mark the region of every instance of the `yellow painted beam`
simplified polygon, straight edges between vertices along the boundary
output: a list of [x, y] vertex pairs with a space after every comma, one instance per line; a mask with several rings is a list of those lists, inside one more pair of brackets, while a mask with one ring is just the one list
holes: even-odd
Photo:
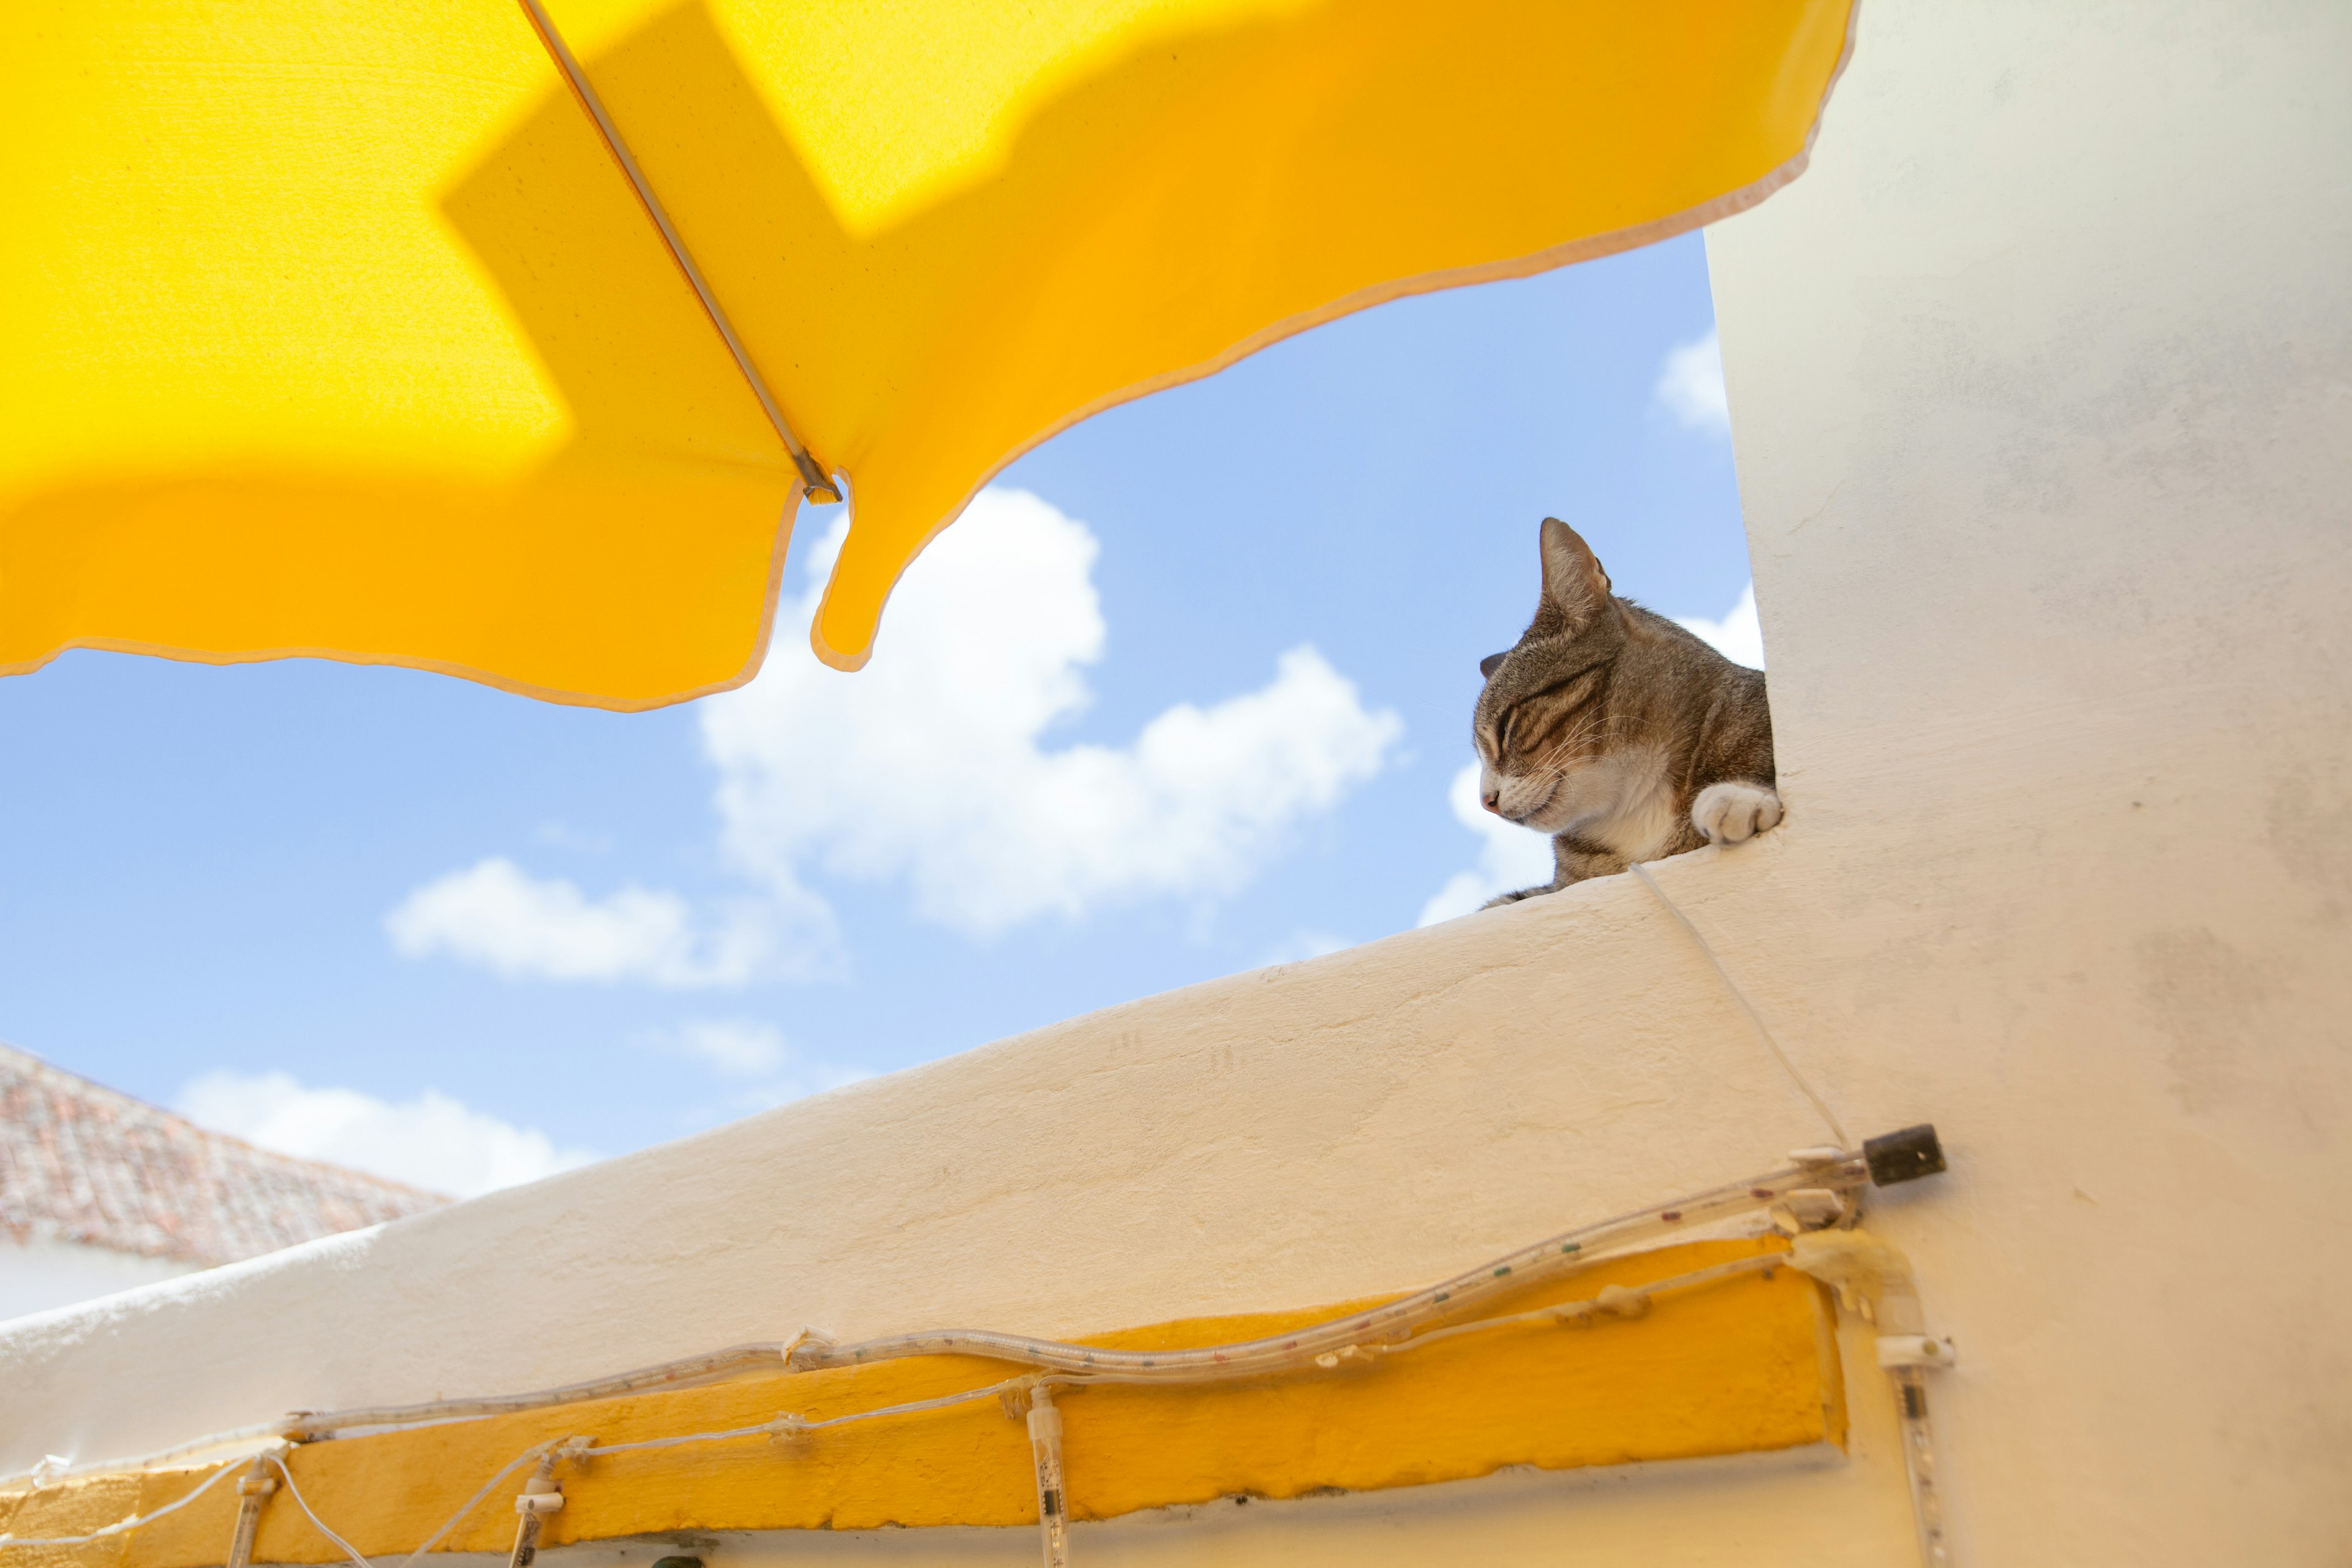
[[[1187, 1387], [1099, 1386], [1059, 1394], [1072, 1514], [1084, 1520], [1241, 1493], [1279, 1499], [1322, 1489], [1370, 1489], [1470, 1478], [1517, 1464], [1556, 1468], [1843, 1443], [1845, 1422], [1834, 1334], [1818, 1286], [1793, 1270], [1775, 1269], [1660, 1298], [1648, 1317], [1581, 1327], [1516, 1327], [1461, 1337], [1393, 1359], [1240, 1383]], [[1033, 1524], [1036, 1509], [1025, 1429], [992, 1400], [776, 1440], [758, 1436], [564, 1464], [558, 1473], [568, 1500], [541, 1537], [545, 1545], [671, 1531]], [[976, 1358], [940, 1357], [735, 1382], [305, 1446], [288, 1461], [305, 1497], [324, 1520], [369, 1555], [409, 1552], [498, 1468], [534, 1444], [581, 1433], [611, 1444], [754, 1425], [788, 1411], [813, 1420], [991, 1384], [1019, 1370]], [[5, 1568], [207, 1568], [223, 1561], [234, 1518], [234, 1488], [226, 1481], [178, 1515], [79, 1549], [7, 1549]], [[0, 1494], [0, 1529], [23, 1536], [73, 1535], [183, 1497], [212, 1470], [95, 1477]], [[1770, 1238], [1694, 1243], [1600, 1264], [1493, 1308], [1496, 1314], [1590, 1296], [1606, 1284], [1633, 1286], [1780, 1246]], [[1186, 1321], [1095, 1337], [1104, 1346], [1171, 1348], [1241, 1340], [1325, 1320], [1367, 1302], [1285, 1312]], [[341, 1557], [282, 1492], [264, 1510], [255, 1561], [322, 1563]], [[502, 1552], [511, 1541], [520, 1471], [447, 1537], [447, 1550]]]

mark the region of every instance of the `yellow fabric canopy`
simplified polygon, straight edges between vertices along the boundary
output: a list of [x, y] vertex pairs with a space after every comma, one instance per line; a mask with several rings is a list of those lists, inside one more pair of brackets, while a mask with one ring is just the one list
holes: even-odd
[[[554, 700], [642, 710], [742, 683], [761, 661], [802, 479], [747, 375], [580, 96], [519, 0], [12, 0], [0, 30], [0, 672], [28, 670], [77, 646], [226, 663], [300, 654], [434, 668]], [[1585, 0], [545, 0], [546, 10], [792, 431], [851, 488], [853, 525], [811, 635], [819, 658], [845, 669], [866, 660], [888, 589], [921, 546], [1017, 454], [1097, 409], [1212, 371], [1292, 331], [1397, 295], [1538, 270], [1662, 237], [1750, 205], [1795, 174], [1848, 42], [1848, 0], [1742, 0], [1644, 6]], [[1218, 454], [1200, 453], [1203, 497], [1214, 504]]]

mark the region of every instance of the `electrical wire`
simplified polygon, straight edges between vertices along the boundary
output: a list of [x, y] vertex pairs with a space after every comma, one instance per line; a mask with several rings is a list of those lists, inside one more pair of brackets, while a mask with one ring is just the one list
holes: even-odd
[[1034, 1384], [1039, 1380], [1028, 1377], [1017, 1377], [973, 1390], [813, 1421], [793, 1416], [782, 1417], [775, 1424], [782, 1432], [792, 1433], [814, 1431], [866, 1420], [911, 1414], [994, 1397]]
[[[611, 1445], [574, 1446], [570, 1439], [549, 1440], [529, 1447], [502, 1467], [403, 1561], [401, 1568], [413, 1568], [511, 1474], [551, 1452], [579, 1463], [624, 1454], [758, 1436], [786, 1436], [873, 1420], [938, 1410], [1042, 1386], [1081, 1389], [1091, 1384], [1127, 1384], [1165, 1381], [1105, 1370], [1024, 1375], [967, 1391], [814, 1420], [790, 1414], [751, 1426]], [[1430, 1331], [1399, 1343], [1347, 1347], [1352, 1353], [1391, 1356], [1463, 1335], [1514, 1326], [1586, 1321], [1611, 1304], [1598, 1297]], [[1625, 1298], [1645, 1305], [1652, 1297], [1789, 1265], [1786, 1256], [1773, 1252], [1669, 1277], [1624, 1289]], [[147, 1516], [134, 1516], [82, 1536], [41, 1539], [0, 1537], [0, 1546], [65, 1546], [83, 1544], [133, 1529], [184, 1507], [237, 1468], [231, 1463], [185, 1496]], [[282, 1458], [273, 1453], [263, 1456], [283, 1477], [289, 1495], [320, 1533], [347, 1555], [354, 1568], [378, 1567], [326, 1523], [310, 1505]]]
[[264, 1457], [280, 1472], [289, 1494], [317, 1530], [346, 1554], [355, 1568], [376, 1568], [373, 1563], [323, 1521], [309, 1504], [296, 1483], [289, 1468], [278, 1455], [273, 1453]]
[[[1384, 1356], [1392, 1356], [1459, 1336], [1513, 1326], [1590, 1321], [1601, 1312], [1614, 1310], [1609, 1298], [1596, 1297], [1431, 1331], [1397, 1345], [1361, 1347], [1366, 1351]], [[1624, 1289], [1624, 1298], [1645, 1304], [1654, 1296], [1693, 1289], [1750, 1273], [1767, 1272], [1788, 1265], [1787, 1255], [1776, 1251], [1685, 1273]]]
[[1804, 1078], [1773, 1036], [1759, 1012], [1735, 981], [1700, 930], [1655, 881], [1643, 863], [1631, 860], [1628, 867], [1652, 892], [1696, 944], [1726, 990], [1739, 1006], [1753, 1030], [1792, 1082], [1826, 1123], [1840, 1148], [1850, 1147], [1850, 1141], [1832, 1110]]
[[[501, 1468], [402, 1562], [401, 1568], [414, 1568], [516, 1470], [550, 1454], [581, 1462], [625, 1454], [758, 1436], [784, 1437], [864, 1422], [939, 1410], [1044, 1386], [1079, 1389], [1094, 1384], [1158, 1384], [1168, 1380], [1108, 1369], [1025, 1374], [970, 1390], [814, 1420], [791, 1413], [751, 1426], [609, 1445], [577, 1445], [571, 1439], [548, 1440], [527, 1448]], [[1328, 1363], [1334, 1366], [1347, 1354], [1390, 1356], [1463, 1335], [1514, 1326], [1586, 1321], [1612, 1305], [1604, 1296], [1425, 1331], [1396, 1344], [1348, 1345]], [[1624, 1297], [1646, 1305], [1651, 1297], [1788, 1265], [1786, 1256], [1774, 1252], [1673, 1276], [1623, 1290]], [[147, 1516], [135, 1516], [82, 1536], [20, 1539], [0, 1536], [0, 1546], [76, 1546], [129, 1531], [187, 1506], [237, 1468], [234, 1463], [225, 1466], [185, 1496]], [[310, 1505], [281, 1456], [273, 1453], [263, 1456], [283, 1477], [288, 1490], [310, 1522], [358, 1568], [379, 1568], [323, 1521]]]
[[560, 1440], [551, 1440], [532, 1447], [504, 1466], [404, 1561], [401, 1568], [415, 1568], [427, 1552], [478, 1507], [497, 1486], [516, 1469], [539, 1458], [560, 1444]]
[[925, 1412], [992, 1398], [1035, 1385], [1043, 1380], [1024, 1375], [975, 1389], [814, 1420], [793, 1414], [782, 1415], [769, 1421], [738, 1428], [568, 1450], [571, 1457], [583, 1460], [625, 1453], [761, 1436], [774, 1437], [793, 1436], [859, 1422]]
[[64, 1479], [85, 1475], [164, 1468], [176, 1460], [247, 1444], [255, 1445], [223, 1458], [246, 1458], [285, 1440], [288, 1435], [288, 1422], [281, 1420], [220, 1431], [174, 1447], [139, 1455], [79, 1462], [53, 1469], [40, 1469], [1, 1478], [0, 1482], [30, 1478], [37, 1480]]
[[[1565, 1269], [1580, 1268], [1662, 1234], [1689, 1230], [1779, 1202], [1796, 1190], [1853, 1190], [1874, 1179], [1866, 1157], [1842, 1148], [1803, 1157], [1777, 1171], [1570, 1230], [1454, 1279], [1343, 1318], [1261, 1340], [1175, 1351], [1118, 1351], [981, 1331], [918, 1333], [841, 1347], [807, 1333], [780, 1360], [790, 1372], [938, 1353], [974, 1354], [1028, 1364], [1040, 1370], [971, 1390], [814, 1420], [791, 1413], [749, 1426], [600, 1447], [586, 1439], [553, 1439], [533, 1446], [503, 1467], [404, 1560], [401, 1568], [413, 1568], [518, 1468], [551, 1454], [581, 1461], [611, 1455], [760, 1436], [783, 1437], [856, 1423], [929, 1411], [1047, 1386], [1080, 1388], [1089, 1384], [1195, 1384], [1336, 1364], [1345, 1357], [1397, 1353], [1460, 1335], [1521, 1323], [1580, 1321], [1613, 1307], [1610, 1290], [1592, 1300], [1430, 1330], [1424, 1328], [1501, 1290], [1517, 1290]], [[575, 1390], [656, 1384], [731, 1373], [755, 1356], [772, 1364], [781, 1346], [744, 1346], [541, 1394], [310, 1415], [319, 1436], [459, 1405], [490, 1405], [502, 1412], [569, 1403], [554, 1396]], [[238, 1468], [233, 1460], [173, 1503], [79, 1536], [0, 1539], [0, 1546], [79, 1546], [119, 1534], [185, 1508]], [[1769, 1253], [1616, 1291], [1624, 1302], [1777, 1266], [1780, 1255]], [[377, 1568], [312, 1510], [278, 1451], [262, 1455], [277, 1468], [305, 1516], [359, 1568]], [[224, 1442], [218, 1436], [173, 1451], [186, 1452]], [[415, 1426], [452, 1418], [439, 1414]]]
[[[1038, 1370], [982, 1387], [814, 1420], [790, 1412], [755, 1425], [599, 1447], [589, 1436], [541, 1441], [504, 1465], [401, 1563], [415, 1568], [509, 1476], [535, 1459], [541, 1467], [520, 1502], [547, 1490], [556, 1463], [758, 1436], [789, 1438], [828, 1428], [998, 1399], [1015, 1415], [1025, 1392], [1049, 1568], [1066, 1562], [1057, 1415], [1051, 1410], [1051, 1390], [1100, 1384], [1199, 1384], [1390, 1356], [1465, 1335], [1515, 1326], [1592, 1323], [1601, 1313], [1640, 1317], [1656, 1297], [1779, 1267], [1791, 1259], [1771, 1251], [1524, 1312], [1430, 1327], [1500, 1291], [1517, 1291], [1556, 1273], [1581, 1268], [1663, 1234], [1690, 1231], [1784, 1201], [1801, 1215], [1805, 1198], [1934, 1173], [1946, 1168], [1932, 1127], [1919, 1126], [1872, 1141], [1864, 1150], [1800, 1151], [1780, 1170], [1564, 1232], [1468, 1273], [1355, 1313], [1279, 1336], [1183, 1350], [1120, 1351], [976, 1330], [904, 1334], [842, 1347], [809, 1330], [790, 1346], [745, 1345], [540, 1394], [297, 1415], [316, 1440], [369, 1426], [438, 1425], [463, 1407], [502, 1413], [577, 1402], [583, 1392], [698, 1382], [770, 1364], [792, 1373], [920, 1355], [961, 1353], [1025, 1363]], [[1916, 1289], [1880, 1266], [1881, 1363], [1895, 1368], [1906, 1424], [1906, 1458], [1925, 1562], [1948, 1562], [1921, 1381], [1887, 1358], [1888, 1327], [1916, 1326]], [[1780, 1048], [1696, 928], [1638, 864], [1633, 868], [1698, 944], [1769, 1049], [1843, 1143], [1843, 1130]], [[78, 1547], [115, 1536], [185, 1509], [240, 1468], [233, 1459], [173, 1502], [78, 1536], [20, 1538], [0, 1532], [0, 1547]], [[310, 1508], [279, 1447], [261, 1452], [312, 1526], [357, 1568], [379, 1568]], [[539, 1513], [529, 1512], [513, 1557], [528, 1563]], [[199, 1440], [174, 1452], [221, 1447], [236, 1433]], [[241, 1512], [236, 1542], [249, 1542], [250, 1517]], [[1828, 1266], [1790, 1264], [1822, 1278]], [[1910, 1316], [1894, 1322], [1899, 1297]]]
[[[1021, 1377], [970, 1391], [812, 1421], [791, 1414], [749, 1426], [618, 1444], [573, 1447], [568, 1438], [546, 1441], [524, 1450], [502, 1467], [402, 1562], [401, 1568], [416, 1568], [422, 1559], [480, 1505], [504, 1479], [552, 1451], [579, 1462], [622, 1454], [760, 1436], [777, 1436], [920, 1412], [992, 1398], [1034, 1382]], [[288, 1486], [314, 1523], [352, 1557], [357, 1568], [376, 1568], [318, 1520], [288, 1475]], [[102, 1534], [119, 1531], [143, 1521], [120, 1522]], [[94, 1536], [65, 1542], [26, 1542], [20, 1544], [70, 1544]], [[0, 1545], [21, 1543], [0, 1539]]]
[[1841, 1190], [1863, 1186], [1873, 1179], [1864, 1155], [1841, 1148], [1759, 1175], [1564, 1232], [1433, 1285], [1368, 1310], [1281, 1335], [1181, 1351], [1118, 1351], [989, 1331], [932, 1331], [840, 1346], [813, 1332], [792, 1344], [746, 1345], [542, 1391], [508, 1395], [299, 1414], [271, 1428], [248, 1427], [185, 1444], [167, 1454], [187, 1454], [263, 1433], [308, 1440], [482, 1415], [553, 1407], [648, 1387], [677, 1388], [761, 1369], [800, 1372], [925, 1354], [971, 1354], [1064, 1372], [1133, 1373], [1136, 1381], [1182, 1383], [1258, 1375], [1311, 1363], [1318, 1355], [1349, 1346], [1407, 1337], [1423, 1323], [1459, 1315], [1483, 1299], [1526, 1286], [1640, 1243], [1769, 1207], [1797, 1188]]
[[1459, 1314], [1481, 1300], [1520, 1288], [1638, 1243], [1768, 1207], [1797, 1188], [1852, 1189], [1871, 1181], [1864, 1157], [1843, 1151], [1559, 1234], [1444, 1281], [1370, 1309], [1288, 1332], [1235, 1343], [1181, 1350], [1127, 1351], [1108, 1349], [989, 1331], [932, 1330], [840, 1346], [812, 1333], [796, 1342], [786, 1360], [798, 1372], [929, 1354], [965, 1353], [1073, 1373], [1117, 1370], [1139, 1381], [1186, 1383], [1258, 1375], [1298, 1366], [1347, 1346], [1404, 1338], [1422, 1323]]
[[587, 1402], [649, 1389], [690, 1387], [751, 1373], [784, 1372], [785, 1346], [779, 1342], [737, 1346], [547, 1390], [525, 1394], [433, 1401], [405, 1405], [339, 1412], [298, 1412], [274, 1431], [306, 1438], [323, 1436], [351, 1427], [418, 1425], [429, 1422], [510, 1413], [552, 1405]]
[[145, 1515], [135, 1514], [83, 1535], [49, 1538], [18, 1537], [0, 1532], [0, 1547], [56, 1547], [82, 1545], [140, 1527], [185, 1508], [215, 1485], [235, 1472], [237, 1467], [232, 1463], [224, 1467], [185, 1495]]

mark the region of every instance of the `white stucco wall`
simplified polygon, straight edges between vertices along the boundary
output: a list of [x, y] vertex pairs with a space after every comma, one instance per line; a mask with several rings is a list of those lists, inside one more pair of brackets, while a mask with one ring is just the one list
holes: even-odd
[[[1962, 1347], [1937, 1408], [1960, 1561], [2008, 1564], [2332, 1563], [2352, 1559], [2352, 1272], [2342, 1249], [2352, 1076], [2352, 313], [2344, 279], [2352, 247], [2352, 14], [2338, 5], [1873, 3], [1808, 176], [1709, 240], [1790, 820], [1754, 847], [1661, 868], [1856, 1135], [1933, 1119], [1954, 1153], [1951, 1175], [1889, 1195], [1872, 1223], [1914, 1254], [1933, 1317]], [[1, 1329], [0, 1466], [136, 1450], [288, 1409], [543, 1384], [813, 1324], [846, 1336], [957, 1321], [1053, 1332], [1338, 1298], [1421, 1280], [1584, 1217], [1759, 1167], [1822, 1134], [1644, 889], [1622, 878], [1326, 958], [1136, 1003], [529, 1188]], [[1081, 1561], [1411, 1562], [1883, 1564], [1906, 1561], [1909, 1523], [1879, 1384], [1855, 1348], [1853, 1457], [1803, 1455], [1595, 1476], [1536, 1477], [1079, 1528]], [[910, 1531], [793, 1543], [794, 1550], [898, 1560], [1030, 1559], [1028, 1534]]]
[[88, 1300], [191, 1272], [195, 1266], [166, 1258], [149, 1258], [49, 1237], [33, 1237], [21, 1242], [0, 1235], [0, 1321]]
[[1782, 1004], [1808, 1037], [1838, 1039], [1839, 1075], [1905, 1082], [1969, 1145], [1969, 1167], [1917, 1239], [1969, 1359], [1943, 1404], [1965, 1560], [1995, 1563], [2352, 1562], [2352, 1351], [2332, 1326], [2352, 1321], [2342, 1195], [2352, 1189], [2352, 289], [2351, 10], [2336, 4], [1873, 5], [1812, 172], [1780, 200], [1710, 235], [1710, 257], [1792, 830], [1822, 902], [1779, 945], [1808, 973]]

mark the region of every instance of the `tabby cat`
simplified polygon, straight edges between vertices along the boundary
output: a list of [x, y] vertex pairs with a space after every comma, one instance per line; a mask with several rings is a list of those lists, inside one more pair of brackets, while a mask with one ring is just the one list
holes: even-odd
[[1739, 843], [1780, 821], [1764, 674], [1732, 663], [1688, 630], [1612, 593], [1610, 579], [1582, 538], [1558, 519], [1545, 519], [1539, 531], [1543, 592], [1532, 623], [1516, 647], [1480, 662], [1486, 683], [1475, 710], [1473, 737], [1481, 763], [1481, 800], [1489, 812], [1554, 836], [1556, 876], [1549, 884], [1505, 894], [1486, 906], [1526, 899], [1708, 843]]

